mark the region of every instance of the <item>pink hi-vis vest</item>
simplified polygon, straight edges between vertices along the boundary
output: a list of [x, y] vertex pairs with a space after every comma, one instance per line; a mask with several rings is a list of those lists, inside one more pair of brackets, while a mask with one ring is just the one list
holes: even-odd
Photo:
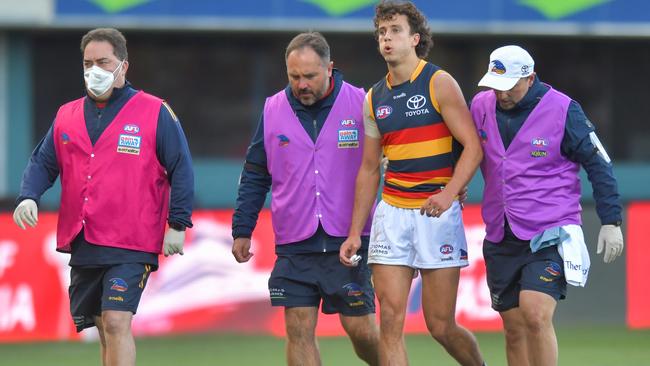
[[[356, 176], [361, 163], [364, 133], [362, 112], [365, 92], [344, 82], [315, 143], [311, 139], [298, 119], [290, 105], [284, 90], [267, 99], [264, 109], [264, 145], [267, 156], [267, 166], [272, 178], [272, 222], [275, 235], [276, 244], [289, 244], [309, 238], [315, 233], [320, 221], [325, 232], [332, 236], [347, 237], [350, 228], [353, 205]], [[364, 228], [363, 235], [369, 235], [370, 219]]]
[[84, 115], [84, 98], [67, 103], [59, 109], [54, 126], [54, 140], [62, 187], [61, 200], [57, 230], [57, 251], [71, 252], [70, 244], [83, 228], [86, 240], [94, 244], [153, 253], [161, 252], [169, 202], [169, 184], [165, 170], [158, 161], [156, 153], [156, 140], [157, 122], [162, 100], [140, 91], [128, 101], [93, 146], [88, 135]]
[[580, 206], [581, 189], [578, 174], [580, 168], [578, 164], [569, 160], [561, 154], [561, 145], [564, 134], [567, 114], [571, 98], [551, 88], [542, 98], [523, 124], [506, 151], [501, 138], [496, 119], [496, 97], [493, 91], [482, 92], [476, 95], [471, 104], [471, 112], [482, 142], [484, 158], [481, 164], [481, 169], [485, 182], [482, 206], [482, 214], [486, 227], [486, 239], [492, 242], [500, 242], [504, 235], [504, 216], [507, 217], [510, 227], [518, 239], [527, 240], [549, 228], [571, 224], [581, 225]]

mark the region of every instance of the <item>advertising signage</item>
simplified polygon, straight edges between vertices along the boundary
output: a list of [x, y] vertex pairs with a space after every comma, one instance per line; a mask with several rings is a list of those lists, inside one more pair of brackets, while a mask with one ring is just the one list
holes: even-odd
[[[128, 26], [155, 27], [246, 29], [298, 29], [308, 25], [316, 29], [348, 31], [369, 31], [372, 27], [373, 8], [380, 1], [374, 0], [249, 0], [227, 1], [179, 0], [54, 0], [55, 25], [90, 23], [100, 21]], [[637, 34], [650, 33], [646, 28], [650, 27], [650, 2], [643, 0], [466, 0], [447, 2], [416, 0], [415, 4], [428, 16], [434, 31], [462, 32], [467, 31], [489, 31], [503, 33], [566, 33], [571, 34], [588, 33]]]

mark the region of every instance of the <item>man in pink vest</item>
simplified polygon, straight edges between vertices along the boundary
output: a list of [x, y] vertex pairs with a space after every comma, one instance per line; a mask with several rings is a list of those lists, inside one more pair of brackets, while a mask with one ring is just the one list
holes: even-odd
[[491, 54], [487, 72], [478, 85], [493, 89], [476, 94], [470, 108], [485, 152], [481, 167], [485, 183], [482, 212], [487, 231], [483, 249], [493, 308], [500, 313], [504, 323], [508, 365], [557, 365], [558, 348], [552, 321], [557, 301], [565, 297], [567, 284], [585, 286], [590, 262], [581, 228], [579, 167], [583, 166], [592, 185], [598, 214], [602, 224], [598, 240], [598, 253], [604, 252], [604, 262], [609, 263], [623, 252], [623, 239], [620, 227], [622, 209], [610, 159], [595, 133], [595, 128], [575, 101], [548, 85], [540, 82], [534, 70], [534, 60], [522, 47], [512, 45], [498, 48]]
[[161, 99], [131, 87], [125, 77], [129, 66], [125, 37], [117, 30], [109, 28], [91, 30], [82, 38], [81, 47], [87, 95], [61, 106], [52, 126], [35, 150], [25, 170], [13, 221], [24, 230], [26, 224], [34, 228], [38, 223], [37, 204], [42, 194], [60, 177], [62, 189], [57, 230], [57, 251], [71, 254], [71, 281], [69, 290], [71, 313], [78, 332], [93, 325], [98, 327], [103, 365], [135, 365], [135, 345], [131, 330], [131, 321], [151, 272], [157, 269], [159, 252], [166, 255], [182, 254], [186, 227], [192, 227], [191, 217], [193, 196], [193, 169], [187, 142], [179, 122], [169, 106]]
[[333, 68], [328, 44], [322, 34], [311, 32], [297, 35], [288, 45], [285, 55], [289, 85], [266, 100], [261, 120], [248, 152], [241, 178], [236, 207], [232, 222], [234, 243], [231, 251], [239, 263], [246, 262], [253, 256], [250, 239], [268, 190], [272, 191], [271, 208], [277, 258], [268, 284], [272, 306], [284, 306], [287, 338], [287, 360], [289, 365], [321, 365], [315, 334], [319, 306], [326, 314], [338, 314], [343, 327], [350, 337], [357, 355], [368, 364], [376, 365], [378, 332], [375, 320], [374, 294], [366, 261], [369, 227], [368, 221], [363, 231], [365, 246], [359, 253], [365, 258], [354, 267], [344, 267], [338, 260], [339, 249], [349, 229], [353, 202], [355, 176], [361, 162], [364, 132], [362, 110], [364, 91], [345, 82], [340, 72]]

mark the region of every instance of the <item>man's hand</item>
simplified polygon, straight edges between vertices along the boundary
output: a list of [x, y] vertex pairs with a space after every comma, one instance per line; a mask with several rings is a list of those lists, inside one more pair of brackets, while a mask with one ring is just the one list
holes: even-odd
[[420, 211], [421, 215], [425, 214], [430, 217], [440, 217], [444, 212], [450, 208], [453, 202], [454, 197], [450, 196], [445, 190], [443, 190], [436, 194], [430, 196], [421, 207]]
[[27, 223], [30, 227], [36, 227], [38, 220], [38, 209], [37, 205], [35, 201], [31, 199], [25, 199], [19, 203], [15, 210], [13, 214], [13, 220], [21, 229], [25, 230], [26, 228], [23, 222]]
[[254, 254], [250, 251], [251, 243], [251, 239], [249, 238], [239, 237], [234, 240], [232, 247], [232, 253], [235, 258], [237, 262], [242, 263], [246, 262], [250, 260]]
[[178, 231], [169, 227], [164, 237], [163, 248], [163, 252], [165, 257], [178, 253], [182, 255], [184, 254], [183, 250], [183, 246], [185, 238], [185, 231]]
[[468, 195], [468, 187], [466, 186], [462, 188], [458, 194], [458, 198], [460, 205], [461, 209], [465, 208], [464, 207], [464, 203], [467, 199]]
[[615, 258], [622, 254], [624, 246], [623, 235], [620, 226], [612, 225], [603, 225], [600, 230], [598, 238], [597, 250], [597, 254], [602, 253], [604, 248], [604, 262], [609, 263], [614, 262]]
[[350, 267], [355, 267], [358, 263], [358, 259], [356, 262], [351, 259], [357, 252], [361, 246], [361, 238], [358, 236], [350, 236], [343, 242], [340, 248], [339, 257], [340, 262], [344, 265]]

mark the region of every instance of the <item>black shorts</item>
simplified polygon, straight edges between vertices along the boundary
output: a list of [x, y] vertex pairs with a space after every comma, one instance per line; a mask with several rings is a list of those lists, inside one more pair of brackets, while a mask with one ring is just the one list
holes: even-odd
[[346, 316], [360, 316], [375, 313], [374, 292], [371, 282], [371, 274], [367, 262], [367, 251], [359, 251], [363, 258], [356, 267], [347, 267], [339, 262], [339, 252], [333, 252], [306, 254], [278, 255], [268, 283], [271, 301], [273, 306], [295, 307], [319, 307], [322, 299], [322, 312], [328, 314], [339, 313]]
[[564, 275], [563, 260], [559, 254], [556, 246], [547, 247], [532, 254], [529, 240], [520, 240], [507, 230], [504, 239], [499, 243], [494, 243], [484, 239], [483, 252], [487, 274], [487, 283], [491, 294], [492, 308], [497, 311], [502, 312], [519, 306], [519, 294], [521, 290], [531, 290], [541, 292], [552, 296], [555, 300], [564, 299], [566, 295], [566, 283]]
[[69, 289], [70, 305], [71, 314], [78, 332], [95, 325], [94, 317], [101, 315], [102, 311], [108, 310], [129, 311], [135, 314], [143, 291], [145, 287], [151, 271], [155, 271], [156, 267], [149, 264], [131, 263], [100, 267], [71, 267], [71, 281]]

